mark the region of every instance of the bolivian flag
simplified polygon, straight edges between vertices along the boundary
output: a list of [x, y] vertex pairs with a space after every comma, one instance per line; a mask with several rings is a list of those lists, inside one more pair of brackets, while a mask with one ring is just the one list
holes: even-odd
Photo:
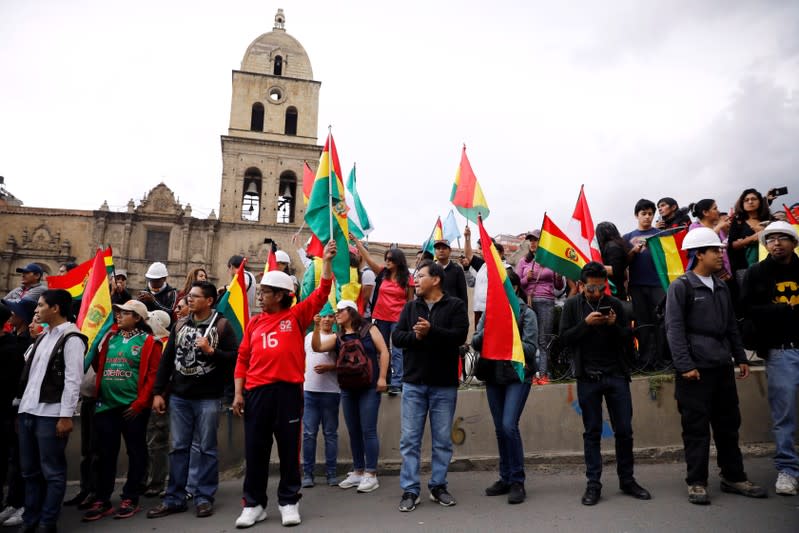
[[689, 231], [686, 229], [667, 235], [654, 236], [647, 239], [646, 244], [652, 257], [655, 267], [664, 290], [668, 290], [669, 285], [677, 278], [685, 273], [688, 262], [688, 252], [681, 249], [683, 240]]
[[349, 265], [348, 242], [349, 237], [348, 218], [348, 211], [338, 156], [332, 134], [329, 134], [319, 161], [319, 165], [310, 195], [305, 215], [305, 220], [312, 232], [325, 244], [332, 239], [336, 241], [338, 254], [333, 258], [332, 264], [334, 276], [340, 281], [349, 279]]
[[484, 219], [489, 216], [489, 211], [485, 197], [482, 190], [472, 169], [466, 154], [466, 148], [464, 144], [462, 152], [461, 160], [456, 174], [454, 183], [452, 188], [450, 201], [462, 215], [471, 221], [477, 223], [478, 215]]
[[[90, 259], [80, 264], [63, 275], [48, 276], [46, 281], [49, 289], [63, 289], [68, 291], [72, 296], [73, 300], [80, 300], [83, 295], [85, 286], [88, 280], [89, 273], [94, 263], [94, 259]], [[112, 272], [114, 267], [111, 246], [102, 251], [105, 268], [107, 273]]]
[[[520, 311], [518, 298], [515, 293], [508, 277], [502, 260], [491, 239], [483, 226], [481, 217], [478, 217], [478, 224], [488, 278], [486, 305], [484, 316], [484, 334], [481, 357], [494, 360], [509, 360], [519, 377], [520, 381], [524, 381], [524, 371], [525, 359], [518, 324]], [[485, 248], [487, 242], [490, 249]]]
[[545, 213], [538, 248], [535, 255], [536, 262], [572, 280], [580, 280], [582, 268], [590, 261], [570, 239], [567, 235], [554, 224]]
[[436, 241], [444, 239], [443, 228], [442, 223], [440, 217], [438, 217], [430, 236], [422, 245], [422, 250], [426, 251], [434, 255], [434, 246]]
[[244, 269], [246, 262], [246, 258], [238, 268], [226, 292], [220, 299], [216, 307], [216, 311], [227, 319], [233, 330], [239, 343], [243, 337], [243, 334], [250, 317], [249, 313], [247, 293]]
[[113, 324], [113, 316], [109, 285], [106, 271], [105, 252], [98, 249], [87, 278], [81, 305], [76, 322], [77, 326], [88, 339], [88, 348], [84, 358], [84, 371], [88, 370], [103, 338]]

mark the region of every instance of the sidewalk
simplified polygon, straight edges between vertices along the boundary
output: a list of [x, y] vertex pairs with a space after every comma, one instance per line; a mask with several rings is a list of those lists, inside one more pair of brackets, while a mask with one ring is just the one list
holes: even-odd
[[[582, 467], [570, 465], [540, 465], [528, 469], [527, 501], [521, 505], [509, 506], [503, 497], [487, 498], [482, 491], [496, 479], [493, 472], [459, 472], [449, 474], [450, 490], [459, 503], [454, 507], [445, 508], [431, 502], [426, 488], [422, 489], [422, 503], [412, 513], [400, 513], [397, 508], [401, 494], [397, 476], [382, 476], [379, 490], [369, 494], [320, 485], [303, 491], [300, 509], [303, 521], [296, 531], [419, 531], [464, 532], [468, 531], [603, 532], [702, 531], [707, 532], [799, 532], [799, 497], [781, 497], [774, 494], [775, 473], [770, 458], [748, 458], [745, 462], [750, 479], [769, 488], [769, 499], [755, 500], [720, 492], [715, 466], [711, 470], [710, 490], [712, 505], [703, 507], [687, 503], [683, 463], [643, 464], [636, 466], [636, 479], [654, 495], [651, 501], [639, 501], [618, 492], [614, 464], [605, 466], [602, 498], [596, 507], [585, 507], [579, 503], [585, 485]], [[210, 519], [195, 518], [192, 507], [185, 513], [158, 519], [147, 519], [143, 512], [128, 520], [116, 521], [109, 517], [90, 524], [80, 523], [80, 512], [65, 507], [59, 526], [60, 532], [140, 532], [195, 533], [236, 531], [233, 524], [240, 511], [241, 480], [223, 481], [217, 495], [216, 512]], [[268, 519], [248, 531], [283, 531], [275, 497], [277, 477], [270, 477]], [[159, 500], [143, 499], [144, 510], [156, 505]], [[426, 487], [427, 474], [422, 474], [422, 486]], [[70, 486], [68, 497], [76, 489]]]

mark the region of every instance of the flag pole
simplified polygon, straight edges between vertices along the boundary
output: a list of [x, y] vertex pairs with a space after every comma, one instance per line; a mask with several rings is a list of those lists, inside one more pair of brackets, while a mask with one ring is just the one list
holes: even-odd
[[332, 152], [333, 148], [332, 133], [332, 126], [328, 125], [328, 167], [329, 197], [329, 240], [333, 240], [333, 179], [334, 171], [332, 163]]

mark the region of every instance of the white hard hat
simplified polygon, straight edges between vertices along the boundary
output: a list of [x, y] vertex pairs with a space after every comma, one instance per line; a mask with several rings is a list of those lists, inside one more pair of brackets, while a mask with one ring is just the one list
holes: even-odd
[[769, 224], [761, 232], [759, 237], [761, 244], [765, 246], [765, 242], [767, 237], [772, 234], [785, 234], [791, 236], [795, 242], [799, 241], [799, 236], [793, 225], [784, 221], [774, 221]]
[[146, 321], [152, 329], [154, 337], [162, 338], [169, 335], [168, 327], [169, 327], [171, 320], [169, 314], [161, 310], [156, 310], [148, 313], [148, 317]]
[[294, 283], [290, 276], [282, 271], [273, 270], [264, 274], [260, 284], [266, 286], [282, 289], [292, 292], [294, 291]]
[[689, 250], [707, 247], [716, 247], [723, 248], [724, 246], [719, 237], [712, 229], [705, 227], [701, 227], [690, 230], [685, 237], [682, 243], [681, 250]]
[[168, 272], [166, 267], [163, 263], [159, 262], [153, 262], [150, 266], [145, 274], [145, 278], [150, 279], [157, 279], [164, 278], [168, 277]]
[[275, 258], [276, 262], [281, 263], [285, 263], [289, 264], [291, 263], [290, 256], [286, 252], [282, 250], [279, 250], [275, 252]]

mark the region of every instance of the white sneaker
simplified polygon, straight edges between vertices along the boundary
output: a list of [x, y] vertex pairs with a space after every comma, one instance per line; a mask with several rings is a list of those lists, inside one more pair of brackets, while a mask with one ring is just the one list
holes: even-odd
[[0, 525], [18, 510], [12, 506], [8, 505], [1, 513], [0, 511]]
[[350, 472], [342, 482], [340, 482], [338, 486], [343, 489], [348, 489], [354, 487], [358, 487], [362, 481], [363, 476], [355, 473], [356, 472]]
[[776, 493], [782, 495], [797, 495], [799, 487], [799, 481], [797, 478], [786, 472], [779, 472], [775, 485]]
[[24, 507], [20, 507], [13, 512], [2, 524], [5, 527], [10, 527], [19, 526], [23, 524]]
[[236, 520], [234, 525], [238, 528], [247, 528], [252, 526], [256, 523], [265, 520], [267, 517], [267, 512], [262, 506], [258, 505], [253, 507], [244, 507], [240, 515]]
[[357, 492], [362, 493], [368, 493], [373, 491], [379, 488], [379, 483], [376, 475], [365, 475], [362, 479], [357, 488]]
[[301, 518], [299, 513], [298, 502], [297, 504], [279, 505], [279, 510], [281, 514], [282, 522], [282, 526], [290, 526], [297, 525], [301, 523]]

